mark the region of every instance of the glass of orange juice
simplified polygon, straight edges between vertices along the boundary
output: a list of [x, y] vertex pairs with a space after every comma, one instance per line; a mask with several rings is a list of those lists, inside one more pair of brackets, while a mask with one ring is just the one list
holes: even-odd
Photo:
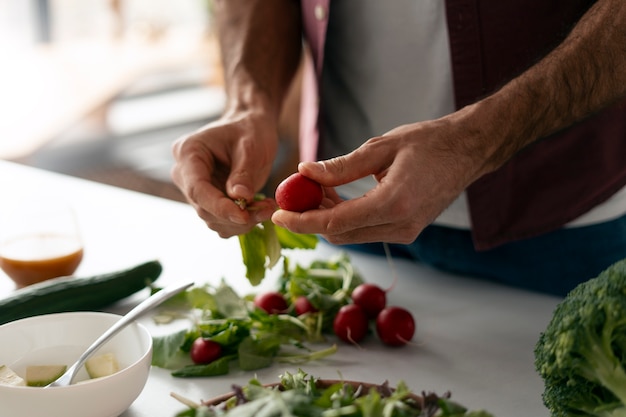
[[83, 256], [83, 244], [80, 234], [77, 219], [73, 210], [69, 205], [49, 200], [29, 200], [18, 207], [12, 214], [5, 217], [1, 223], [0, 230], [0, 269], [13, 280], [18, 288], [23, 287], [52, 278], [72, 275], [81, 263]]

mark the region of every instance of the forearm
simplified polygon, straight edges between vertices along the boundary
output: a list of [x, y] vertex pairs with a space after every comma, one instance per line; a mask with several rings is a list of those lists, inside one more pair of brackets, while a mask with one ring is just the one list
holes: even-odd
[[276, 120], [279, 115], [283, 99], [297, 68], [301, 53], [302, 40], [300, 10], [299, 2], [294, 0], [215, 0], [215, 15], [223, 65], [226, 91], [228, 98], [226, 111], [235, 111], [252, 107], [269, 114]]
[[542, 60], [489, 97], [461, 111], [460, 115], [467, 123], [466, 128], [480, 137], [478, 146], [486, 161], [479, 175], [498, 168], [522, 148], [535, 141], [573, 124], [626, 96], [626, 3], [622, 0], [600, 0], [584, 15], [561, 45]]

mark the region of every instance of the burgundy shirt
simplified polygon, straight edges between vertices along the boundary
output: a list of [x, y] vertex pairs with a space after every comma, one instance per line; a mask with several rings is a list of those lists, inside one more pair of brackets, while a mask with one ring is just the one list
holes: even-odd
[[[491, 248], [507, 242], [532, 237], [558, 229], [607, 199], [626, 184], [626, 99], [571, 127], [536, 142], [520, 152], [500, 169], [477, 180], [467, 190], [474, 243], [478, 250]], [[588, 0], [446, 0], [446, 6], [456, 107], [460, 108], [487, 95], [526, 69], [560, 43], [593, 2]], [[315, 161], [318, 134], [319, 110], [317, 83], [323, 68], [324, 46], [330, 0], [301, 0], [305, 34], [313, 60], [313, 64], [305, 67], [303, 103], [301, 121], [301, 159]]]

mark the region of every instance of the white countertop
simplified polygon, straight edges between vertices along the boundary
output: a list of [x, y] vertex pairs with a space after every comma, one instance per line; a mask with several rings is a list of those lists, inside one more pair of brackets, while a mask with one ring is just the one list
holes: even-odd
[[[558, 298], [509, 288], [460, 276], [454, 276], [403, 260], [395, 260], [399, 280], [388, 296], [388, 302], [411, 310], [418, 324], [414, 344], [398, 348], [384, 347], [372, 336], [358, 348], [340, 343], [339, 352], [325, 360], [304, 364], [301, 368], [314, 376], [381, 383], [388, 380], [392, 385], [403, 379], [413, 391], [452, 392], [452, 398], [473, 409], [487, 409], [496, 416], [517, 417], [540, 417], [550, 415], [542, 403], [543, 383], [535, 371], [533, 350], [540, 333], [548, 323]], [[37, 194], [67, 201], [75, 208], [85, 243], [85, 257], [76, 274], [83, 276], [125, 268], [152, 259], [159, 259], [165, 268], [157, 283], [163, 286], [180, 279], [217, 283], [223, 278], [241, 295], [273, 286], [277, 267], [258, 288], [253, 288], [247, 282], [237, 239], [224, 240], [208, 229], [188, 205], [5, 162], [0, 162], [0, 217], [13, 202], [27, 196]], [[285, 371], [295, 372], [297, 367], [278, 365], [251, 373], [238, 371], [223, 377], [184, 379], [172, 378], [167, 370], [154, 368], [143, 392], [123, 417], [171, 417], [185, 408], [168, 395], [173, 391], [193, 400], [207, 399], [230, 390], [232, 383], [244, 384], [255, 375], [263, 382], [272, 382]], [[348, 252], [352, 262], [366, 280], [387, 287], [392, 283], [390, 268], [384, 257]], [[305, 265], [313, 259], [325, 259], [339, 252], [342, 248], [321, 243], [315, 251], [292, 251], [287, 256]], [[122, 304], [112, 307], [111, 311], [122, 313], [148, 294], [139, 293]], [[13, 290], [13, 283], [0, 272], [0, 296]], [[148, 317], [141, 320], [152, 330], [159, 331]]]

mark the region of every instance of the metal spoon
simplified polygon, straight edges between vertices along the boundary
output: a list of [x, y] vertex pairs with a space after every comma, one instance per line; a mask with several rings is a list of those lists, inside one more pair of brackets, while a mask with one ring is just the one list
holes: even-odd
[[169, 286], [157, 292], [142, 302], [132, 309], [90, 345], [74, 364], [67, 369], [67, 371], [56, 380], [44, 387], [57, 387], [70, 385], [76, 374], [81, 367], [99, 348], [116, 334], [140, 316], [170, 298], [193, 285], [193, 283], [187, 283]]

